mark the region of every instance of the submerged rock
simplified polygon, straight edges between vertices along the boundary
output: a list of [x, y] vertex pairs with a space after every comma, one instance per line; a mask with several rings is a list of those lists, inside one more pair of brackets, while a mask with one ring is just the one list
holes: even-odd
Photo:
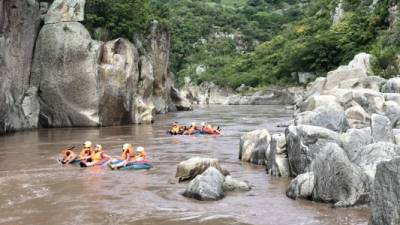
[[232, 176], [226, 176], [224, 181], [223, 186], [224, 191], [238, 191], [242, 192], [251, 190], [251, 186], [247, 183], [249, 182], [241, 181], [240, 181], [231, 177]]
[[390, 161], [380, 163], [377, 167], [376, 177], [372, 191], [370, 208], [371, 213], [369, 225], [398, 225], [400, 220], [400, 172], [400, 158], [397, 158]]
[[222, 173], [217, 169], [211, 166], [205, 171], [196, 177], [191, 181], [189, 183], [183, 195], [190, 198], [194, 198], [198, 200], [208, 201], [213, 200], [218, 200], [224, 197], [223, 186], [224, 181], [224, 177]]
[[179, 163], [177, 168], [176, 177], [180, 180], [178, 181], [190, 180], [197, 176], [197, 175], [201, 174], [211, 166], [217, 169], [226, 176], [227, 172], [222, 169], [219, 163], [219, 159], [205, 158], [195, 157], [194, 158], [190, 158], [190, 159]]
[[263, 129], [261, 130], [256, 130], [245, 134], [241, 136], [240, 140], [239, 149], [239, 158], [241, 161], [248, 162], [255, 164], [261, 165], [265, 164], [266, 152], [269, 147], [271, 137], [267, 129]]

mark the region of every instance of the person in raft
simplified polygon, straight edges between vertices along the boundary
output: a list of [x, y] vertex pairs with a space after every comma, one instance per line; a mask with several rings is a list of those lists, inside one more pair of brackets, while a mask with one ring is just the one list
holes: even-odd
[[133, 158], [135, 158], [135, 154], [131, 145], [132, 144], [125, 143], [122, 147], [122, 151], [121, 155], [119, 159], [114, 159], [108, 164], [111, 169], [116, 169], [120, 168], [124, 166]]
[[137, 154], [134, 159], [134, 161], [139, 162], [146, 161], [146, 154], [144, 148], [145, 147], [139, 146], [137, 149]]
[[77, 159], [78, 157], [78, 155], [72, 151], [75, 147], [76, 146], [73, 146], [69, 147], [67, 149], [63, 150], [63, 159], [61, 161], [62, 164], [68, 164]]
[[91, 155], [93, 154], [92, 143], [91, 141], [85, 141], [83, 145], [83, 147], [80, 153], [79, 158], [81, 160], [89, 160], [87, 161], [91, 160]]
[[204, 122], [200, 125], [202, 126], [201, 131], [202, 133], [211, 134], [220, 134], [219, 127], [218, 127], [215, 129], [209, 124], [206, 122]]
[[111, 158], [108, 155], [103, 152], [103, 149], [101, 145], [99, 144], [98, 143], [95, 147], [95, 148], [90, 157], [90, 160], [87, 160], [86, 166], [91, 167], [89, 166], [94, 166], [98, 164], [104, 160]]
[[182, 135], [191, 135], [196, 133], [200, 131], [197, 127], [195, 122], [192, 122], [190, 127], [182, 133], [184, 134]]
[[174, 122], [170, 130], [169, 131], [170, 134], [173, 135], [178, 135], [183, 133], [184, 132], [184, 128], [177, 122]]

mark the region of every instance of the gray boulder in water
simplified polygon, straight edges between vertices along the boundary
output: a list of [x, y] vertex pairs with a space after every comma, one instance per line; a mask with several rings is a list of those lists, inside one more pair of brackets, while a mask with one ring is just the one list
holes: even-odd
[[314, 189], [315, 183], [315, 177], [313, 172], [306, 172], [308, 173], [301, 174], [291, 181], [286, 192], [286, 195], [290, 198], [295, 199], [299, 198], [306, 199], [310, 199], [312, 195]]
[[235, 179], [230, 176], [226, 176], [224, 181], [223, 186], [224, 191], [238, 191], [242, 192], [251, 190], [251, 187], [248, 182], [242, 181]]
[[312, 196], [313, 201], [314, 200], [333, 203], [337, 207], [346, 207], [358, 204], [367, 204], [369, 187], [368, 179], [361, 169], [352, 163], [348, 158], [344, 150], [334, 143], [329, 143], [318, 153], [311, 166], [315, 176], [315, 184]]
[[334, 131], [321, 127], [314, 126], [308, 125], [300, 125], [298, 126], [290, 126], [286, 129], [285, 133], [287, 142], [287, 148], [290, 171], [291, 176], [295, 176], [310, 171], [310, 165], [316, 154], [328, 143], [341, 143], [340, 135]]
[[222, 173], [217, 169], [211, 166], [206, 171], [199, 175], [191, 181], [189, 183], [183, 195], [190, 198], [194, 198], [198, 200], [204, 200], [208, 201], [213, 200], [218, 200], [224, 197], [223, 186], [224, 181], [224, 177]]
[[255, 164], [261, 165], [265, 164], [266, 152], [269, 147], [271, 137], [267, 129], [262, 129], [260, 130], [256, 130], [245, 134], [241, 136], [240, 140], [239, 149], [239, 158], [241, 161], [248, 162]]
[[194, 157], [187, 160], [179, 163], [177, 167], [176, 176], [179, 180], [179, 181], [190, 180], [194, 178], [198, 175], [201, 174], [211, 166], [217, 169], [225, 175], [229, 174], [228, 173], [222, 169], [219, 163], [219, 159], [207, 158]]
[[380, 163], [377, 167], [376, 177], [372, 191], [371, 198], [370, 208], [371, 214], [369, 225], [398, 225], [400, 222], [400, 173], [400, 158], [397, 158], [390, 161]]

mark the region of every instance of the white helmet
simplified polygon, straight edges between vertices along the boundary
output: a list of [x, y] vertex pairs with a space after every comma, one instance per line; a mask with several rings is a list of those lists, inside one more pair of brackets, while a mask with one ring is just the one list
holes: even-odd
[[92, 142], [90, 141], [85, 141], [83, 145], [85, 146], [83, 147], [90, 148], [92, 147]]
[[144, 152], [144, 147], [140, 146], [137, 148], [137, 152]]

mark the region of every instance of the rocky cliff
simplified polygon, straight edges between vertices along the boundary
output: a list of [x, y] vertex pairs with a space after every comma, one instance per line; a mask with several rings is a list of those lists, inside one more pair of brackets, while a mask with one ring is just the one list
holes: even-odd
[[[104, 126], [134, 123], [152, 123], [156, 113], [165, 113], [169, 111], [190, 109], [190, 105], [173, 86], [173, 79], [169, 72], [169, 58], [170, 36], [167, 30], [154, 23], [144, 44], [134, 43], [124, 39], [117, 39], [105, 43], [93, 40], [88, 31], [80, 22], [83, 21], [85, 0], [55, 0], [46, 12], [35, 0], [21, 0], [13, 1], [5, 0], [0, 3], [0, 101], [0, 133], [40, 127]], [[43, 25], [40, 29], [41, 17]], [[171, 98], [171, 91], [175, 93]]]
[[36, 1], [14, 0], [4, 0], [0, 2], [0, 134], [16, 130], [31, 128], [35, 128], [38, 124], [37, 119], [39, 107], [35, 88], [29, 88], [29, 81], [31, 66], [32, 56], [36, 38], [40, 23], [40, 9], [39, 5]]

